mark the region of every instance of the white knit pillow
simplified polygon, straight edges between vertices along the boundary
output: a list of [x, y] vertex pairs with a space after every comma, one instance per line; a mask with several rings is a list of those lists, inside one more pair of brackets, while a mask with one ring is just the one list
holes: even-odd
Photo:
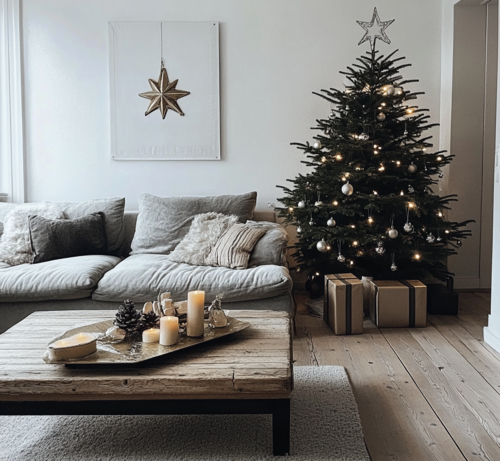
[[183, 239], [169, 255], [169, 259], [175, 262], [196, 265], [206, 265], [204, 261], [220, 237], [226, 230], [237, 222], [239, 218], [235, 215], [225, 215], [220, 213], [210, 212], [195, 216], [187, 234]]
[[38, 203], [34, 204], [23, 204], [18, 206], [7, 214], [4, 223], [4, 231], [0, 240], [0, 262], [4, 262], [13, 266], [31, 262], [32, 256], [32, 252], [29, 234], [29, 224], [28, 217], [31, 215], [36, 215], [51, 219], [61, 219], [65, 218], [64, 214], [58, 206], [50, 204]]

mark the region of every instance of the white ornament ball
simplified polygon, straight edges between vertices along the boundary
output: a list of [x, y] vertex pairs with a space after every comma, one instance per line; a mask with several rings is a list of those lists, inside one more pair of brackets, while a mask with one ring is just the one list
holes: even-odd
[[403, 91], [402, 88], [398, 87], [395, 87], [394, 89], [394, 93], [397, 97], [398, 96], [402, 95]]
[[388, 234], [389, 238], [394, 239], [398, 237], [398, 231], [392, 227], [391, 228], [388, 232]]
[[386, 118], [385, 114], [381, 112], [381, 114], [380, 112], [377, 116], [377, 120], [382, 121], [384, 121]]
[[312, 226], [314, 225], [314, 220], [311, 219], [309, 222], [309, 225]]
[[302, 229], [299, 225], [296, 230], [296, 232], [300, 234], [301, 232], [302, 234]]
[[411, 173], [415, 173], [417, 170], [417, 166], [413, 163], [411, 163], [408, 167], [408, 172]]
[[336, 116], [335, 112], [332, 110], [329, 116], [330, 119], [334, 119]]
[[327, 222], [327, 226], [332, 227], [334, 227], [336, 225], [336, 221], [332, 218], [330, 218]]
[[344, 255], [340, 254], [339, 254], [337, 258], [338, 261], [342, 263], [344, 263], [346, 259]]
[[386, 91], [387, 95], [392, 96], [393, 96], [395, 92], [395, 88], [391, 85], [388, 85]]
[[305, 202], [303, 201], [299, 201], [298, 204], [298, 208], [302, 208], [301, 209], [305, 208]]
[[324, 239], [323, 239], [317, 243], [317, 249], [321, 252], [326, 252], [328, 248], [327, 248], [328, 246]]
[[313, 148], [316, 149], [321, 149], [322, 147], [322, 145], [320, 141], [315, 141], [313, 144]]
[[316, 201], [314, 205], [314, 206], [319, 207], [323, 205], [323, 202], [321, 201]]
[[341, 190], [343, 194], [348, 196], [352, 195], [354, 190], [352, 185], [348, 184], [350, 183], [348, 181], [347, 183], [343, 185]]

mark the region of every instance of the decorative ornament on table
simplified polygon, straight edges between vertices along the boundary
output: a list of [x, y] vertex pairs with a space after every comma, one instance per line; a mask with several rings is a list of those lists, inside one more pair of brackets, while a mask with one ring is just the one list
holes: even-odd
[[379, 255], [383, 255], [385, 252], [386, 251], [383, 245], [383, 242], [381, 241], [379, 241], [375, 250]]
[[375, 44], [376, 38], [388, 44], [392, 43], [384, 31], [394, 22], [394, 19], [387, 21], [380, 21], [380, 19], [376, 8], [374, 8], [372, 18], [370, 22], [356, 21], [360, 27], [365, 30], [365, 34], [362, 38], [358, 44], [359, 45], [369, 40], [371, 48], [373, 48]]
[[337, 261], [341, 263], [345, 263], [346, 259], [344, 255], [342, 255], [341, 247], [342, 245], [342, 240], [339, 239], [338, 242], [338, 254]]
[[142, 331], [147, 330], [145, 329], [158, 328], [159, 326], [160, 318], [155, 312], [151, 311], [150, 311], [146, 313], [143, 313], [140, 319], [140, 323], [139, 330]]
[[145, 113], [146, 116], [158, 109], [164, 119], [169, 109], [173, 110], [182, 116], [185, 115], [179, 106], [177, 100], [190, 94], [190, 92], [176, 89], [176, 87], [178, 80], [170, 81], [166, 70], [164, 66], [163, 53], [163, 29], [161, 24], [160, 52], [161, 62], [161, 67], [158, 82], [151, 79], [148, 80], [151, 87], [152, 91], [138, 94], [139, 96], [150, 100], [149, 106]]
[[352, 195], [354, 190], [352, 185], [347, 180], [346, 184], [343, 185], [341, 190], [343, 194], [348, 196]]
[[417, 171], [417, 167], [412, 161], [411, 163], [408, 167], [408, 172], [412, 174], [416, 172]]
[[219, 328], [226, 327], [228, 324], [227, 318], [225, 313], [221, 306], [222, 302], [221, 301], [223, 297], [223, 293], [219, 293], [216, 297], [209, 308], [209, 326], [212, 328]]
[[427, 242], [432, 244], [433, 243], [435, 242], [436, 238], [432, 233], [431, 231], [427, 236], [426, 239]]
[[135, 305], [132, 300], [127, 299], [119, 307], [113, 323], [115, 326], [127, 332], [127, 334], [131, 335], [135, 333], [139, 330], [141, 316], [141, 312], [135, 309]]
[[324, 237], [322, 240], [318, 242], [316, 246], [318, 250], [319, 251], [323, 253], [328, 251], [328, 246], [324, 239]]
[[384, 121], [386, 119], [386, 115], [382, 112], [380, 112], [377, 116], [377, 120], [380, 121]]
[[327, 222], [327, 226], [330, 227], [334, 227], [336, 225], [336, 221], [332, 218], [334, 217], [330, 217]]
[[106, 341], [107, 340], [111, 342], [118, 342], [122, 341], [126, 338], [127, 332], [124, 330], [116, 326], [112, 326], [106, 330], [105, 337], [99, 340], [103, 341], [102, 340]]

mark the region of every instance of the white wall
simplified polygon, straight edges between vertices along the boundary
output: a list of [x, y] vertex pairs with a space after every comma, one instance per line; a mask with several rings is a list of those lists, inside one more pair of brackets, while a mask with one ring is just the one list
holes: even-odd
[[[326, 117], [330, 109], [328, 104], [310, 92], [330, 87], [340, 87], [343, 79], [338, 73], [368, 49], [368, 44], [357, 45], [364, 32], [354, 21], [371, 19], [373, 7], [377, 7], [382, 20], [397, 19], [386, 31], [393, 45], [379, 44], [384, 54], [398, 48], [413, 66], [405, 71], [404, 77], [421, 79], [413, 88], [427, 93], [419, 99], [419, 105], [430, 109], [434, 121], [439, 122], [440, 80], [441, 3], [434, 0], [360, 0], [353, 2], [342, 0], [253, 0], [249, 1], [219, 0], [24, 0], [22, 4], [28, 201], [67, 200], [74, 201], [107, 196], [126, 196], [128, 209], [136, 209], [140, 193], [147, 192], [163, 196], [234, 193], [257, 190], [261, 209], [281, 195], [275, 184], [286, 185], [286, 180], [304, 169], [301, 152], [290, 146], [290, 142], [311, 140], [316, 118]], [[111, 21], [220, 21], [222, 162], [114, 162], [110, 157], [107, 23]]]

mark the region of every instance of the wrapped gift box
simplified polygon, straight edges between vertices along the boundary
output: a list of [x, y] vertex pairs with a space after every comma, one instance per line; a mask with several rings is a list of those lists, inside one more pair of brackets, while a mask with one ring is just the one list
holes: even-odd
[[325, 321], [336, 335], [353, 334], [361, 334], [363, 331], [363, 293], [362, 282], [353, 275], [354, 274], [330, 274], [325, 276], [325, 294], [324, 317]]
[[374, 323], [379, 327], [426, 327], [427, 295], [427, 286], [418, 280], [403, 280], [401, 281], [372, 281], [373, 296], [371, 298], [370, 315]]

